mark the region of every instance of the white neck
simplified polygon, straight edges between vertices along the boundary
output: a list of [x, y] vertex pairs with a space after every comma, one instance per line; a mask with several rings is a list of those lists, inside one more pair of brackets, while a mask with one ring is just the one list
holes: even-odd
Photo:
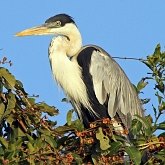
[[[76, 104], [77, 105], [81, 102], [85, 107], [89, 107], [91, 109], [90, 103], [89, 102], [85, 85], [82, 79], [81, 69], [78, 64], [76, 60], [71, 60], [67, 57], [76, 55], [81, 48], [82, 44], [82, 41], [81, 36], [77, 28], [76, 27], [72, 27], [73, 29], [68, 32], [67, 37], [63, 36], [59, 36], [55, 38], [52, 39], [49, 49], [49, 57], [53, 74], [54, 77], [59, 85], [63, 88], [65, 92]], [[78, 111], [80, 107], [76, 107]], [[81, 116], [80, 111], [79, 112], [79, 116]]]
[[69, 38], [69, 46], [67, 51], [67, 55], [69, 56], [73, 56], [81, 49], [82, 45], [82, 40], [81, 35], [78, 29], [76, 28], [74, 28], [74, 30], [70, 32], [68, 36]]
[[76, 55], [77, 52], [81, 49], [82, 45], [82, 40], [81, 35], [78, 29], [75, 24], [66, 24], [65, 26], [58, 29], [59, 28], [53, 29], [52, 28], [52, 33], [55, 32], [53, 33], [60, 35], [57, 37], [52, 39], [51, 45], [49, 46], [53, 45], [54, 49], [58, 49], [58, 51], [62, 51], [63, 53], [65, 50], [66, 55], [71, 57], [72, 56]]

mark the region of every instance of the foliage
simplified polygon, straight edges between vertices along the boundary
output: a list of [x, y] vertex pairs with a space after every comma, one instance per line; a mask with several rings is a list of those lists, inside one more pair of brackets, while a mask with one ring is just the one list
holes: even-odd
[[[149, 115], [145, 117], [136, 116], [132, 123], [131, 129], [118, 132], [113, 129], [113, 121], [109, 119], [102, 119], [90, 124], [90, 129], [85, 129], [79, 119], [73, 120], [74, 109], [69, 111], [68, 112], [65, 126], [57, 126], [55, 121], [50, 120], [48, 116], [53, 116], [58, 114], [58, 110], [54, 107], [50, 106], [43, 102], [37, 103], [35, 96], [32, 97], [27, 94], [22, 83], [13, 76], [6, 68], [2, 67], [0, 69], [0, 149], [0, 164], [6, 165], [29, 164], [43, 165], [46, 164], [101, 164], [124, 164], [122, 163], [139, 165], [142, 160], [143, 164], [163, 164], [165, 160], [164, 154], [165, 150], [165, 125], [165, 121], [158, 121], [165, 111], [165, 52], [161, 52], [160, 45], [157, 45], [154, 53], [142, 61], [150, 70], [146, 77], [139, 82], [136, 88], [139, 94], [143, 88], [147, 86], [148, 82], [146, 81], [153, 81], [155, 84], [154, 88], [155, 96], [157, 99], [157, 105], [152, 105], [154, 113], [154, 119]], [[2, 64], [7, 63], [11, 64], [11, 61], [7, 62], [7, 58], [3, 58], [0, 63]], [[161, 134], [155, 134], [156, 130], [161, 130]], [[147, 99], [143, 99], [143, 104], [150, 101]], [[128, 134], [132, 136], [128, 141]]]

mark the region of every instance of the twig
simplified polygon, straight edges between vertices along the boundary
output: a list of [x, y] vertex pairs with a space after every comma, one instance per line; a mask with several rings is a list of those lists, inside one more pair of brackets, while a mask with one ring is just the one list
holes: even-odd
[[159, 142], [161, 141], [157, 142], [151, 142], [143, 144], [138, 145], [140, 151], [141, 150], [142, 150], [149, 147], [149, 146], [157, 144], [164, 144], [165, 142]]
[[[35, 110], [25, 95], [20, 89], [18, 93], [18, 90], [15, 90], [14, 88], [14, 90], [20, 98], [21, 100], [23, 96], [23, 98], [24, 98], [26, 102], [29, 107], [29, 109], [33, 114], [35, 111]], [[52, 129], [49, 125], [47, 125], [43, 122], [40, 123], [40, 124], [51, 133], [55, 135], [56, 135], [55, 131], [53, 130]], [[35, 113], [35, 115], [40, 121], [40, 116], [39, 115]], [[21, 122], [20, 124], [22, 124]]]
[[17, 120], [21, 126], [23, 130], [27, 133], [27, 129], [25, 125], [22, 120], [17, 119]]
[[112, 58], [116, 59], [114, 58], [119, 59], [130, 60], [134, 60], [143, 62], [147, 60], [141, 59], [143, 58], [138, 58], [126, 57], [112, 57]]
[[156, 118], [154, 124], [155, 126], [157, 122], [162, 113], [160, 111]]

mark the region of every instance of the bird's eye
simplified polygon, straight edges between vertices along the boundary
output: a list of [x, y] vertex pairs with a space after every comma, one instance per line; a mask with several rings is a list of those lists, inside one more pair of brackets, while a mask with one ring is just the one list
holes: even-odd
[[56, 26], [59, 27], [61, 26], [61, 21], [56, 21]]

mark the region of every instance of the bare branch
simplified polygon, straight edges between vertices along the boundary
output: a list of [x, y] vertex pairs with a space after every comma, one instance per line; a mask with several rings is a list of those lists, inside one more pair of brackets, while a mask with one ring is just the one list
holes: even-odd
[[114, 58], [119, 59], [130, 60], [134, 60], [143, 62], [147, 60], [141, 59], [143, 58], [138, 58], [126, 57], [112, 57], [112, 58], [116, 59]]

